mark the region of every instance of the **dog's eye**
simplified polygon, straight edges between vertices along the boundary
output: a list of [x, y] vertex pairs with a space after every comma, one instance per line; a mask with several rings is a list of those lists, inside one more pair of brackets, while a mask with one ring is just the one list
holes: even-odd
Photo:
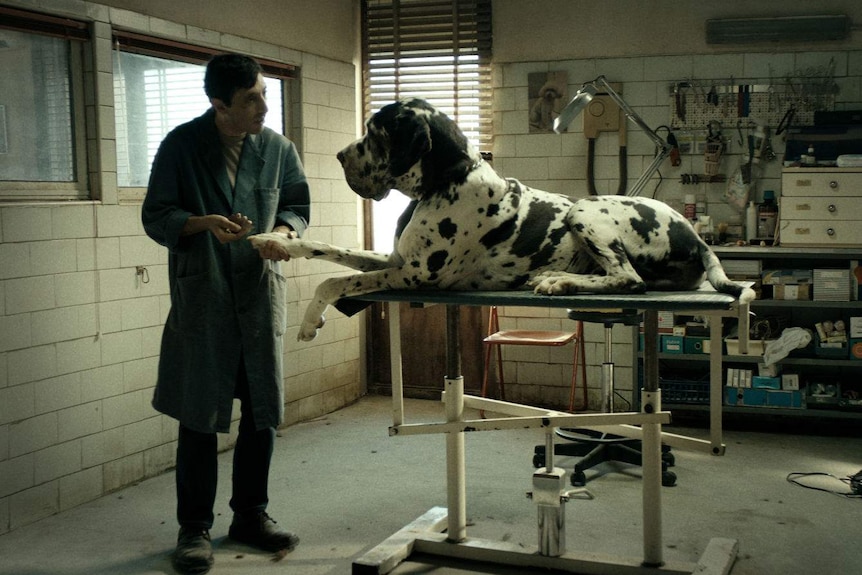
[[379, 157], [383, 155], [386, 149], [385, 142], [385, 135], [377, 132], [369, 132], [366, 137], [365, 141], [366, 145], [371, 153]]

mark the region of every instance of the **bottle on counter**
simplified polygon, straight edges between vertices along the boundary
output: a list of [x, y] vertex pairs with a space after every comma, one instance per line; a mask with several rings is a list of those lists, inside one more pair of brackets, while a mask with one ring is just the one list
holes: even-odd
[[684, 198], [684, 217], [690, 221], [696, 221], [696, 198], [694, 194], [686, 194]]
[[745, 237], [747, 241], [754, 240], [757, 235], [757, 223], [758, 225], [757, 207], [752, 199], [749, 203], [746, 210], [745, 231]]
[[774, 238], [778, 214], [778, 208], [773, 190], [765, 190], [763, 201], [757, 208], [757, 238], [762, 239], [770, 239]]

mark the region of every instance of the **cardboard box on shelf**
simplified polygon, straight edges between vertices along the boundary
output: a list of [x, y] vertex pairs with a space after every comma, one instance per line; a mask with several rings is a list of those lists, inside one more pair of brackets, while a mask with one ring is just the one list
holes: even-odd
[[668, 335], [660, 335], [661, 341], [660, 349], [662, 353], [682, 354], [684, 349], [683, 344], [684, 339], [682, 336]]
[[764, 389], [777, 390], [781, 389], [781, 379], [777, 377], [754, 376], [752, 379], [752, 387], [756, 389]]
[[769, 407], [792, 408], [802, 408], [802, 393], [798, 390], [769, 390], [766, 395], [766, 406]]
[[798, 269], [780, 269], [778, 270], [764, 270], [762, 276], [762, 281], [763, 285], [799, 284], [807, 283], [812, 283], [813, 279], [813, 271], [809, 269], [800, 270]]
[[710, 341], [707, 337], [685, 336], [684, 341], [684, 353], [689, 354], [708, 354], [710, 347]]
[[781, 284], [773, 286], [773, 299], [778, 300], [811, 300], [812, 296], [811, 284], [804, 283], [800, 284]]
[[[763, 355], [766, 345], [770, 340], [763, 340], [749, 339], [748, 344], [748, 356], [754, 356]], [[739, 338], [726, 337], [725, 340], [727, 355], [745, 355], [740, 353]]]
[[800, 383], [799, 374], [781, 374], [781, 389], [786, 390], [800, 390]]

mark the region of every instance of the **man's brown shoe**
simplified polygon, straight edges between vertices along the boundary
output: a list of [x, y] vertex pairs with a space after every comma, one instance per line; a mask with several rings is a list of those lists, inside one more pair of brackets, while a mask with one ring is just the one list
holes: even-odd
[[208, 530], [201, 528], [181, 527], [179, 531], [177, 546], [172, 558], [172, 564], [177, 571], [184, 574], [203, 574], [208, 572], [212, 566], [214, 561], [210, 536]]
[[276, 522], [265, 511], [247, 516], [235, 514], [228, 534], [231, 539], [269, 552], [291, 551], [299, 544], [299, 537], [278, 527]]

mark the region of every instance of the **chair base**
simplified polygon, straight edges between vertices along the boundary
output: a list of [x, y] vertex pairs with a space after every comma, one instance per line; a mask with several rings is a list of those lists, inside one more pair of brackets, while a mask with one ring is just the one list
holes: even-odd
[[[574, 466], [571, 476], [572, 486], [581, 487], [587, 483], [585, 471], [605, 462], [619, 462], [637, 466], [642, 466], [642, 449], [640, 440], [588, 430], [573, 430], [559, 429], [556, 434], [572, 442], [554, 444], [554, 455], [582, 457]], [[666, 487], [676, 485], [676, 474], [668, 470], [676, 462], [669, 446], [662, 445], [662, 485]], [[534, 449], [533, 464], [535, 468], [545, 467], [546, 445], [538, 445]]]

